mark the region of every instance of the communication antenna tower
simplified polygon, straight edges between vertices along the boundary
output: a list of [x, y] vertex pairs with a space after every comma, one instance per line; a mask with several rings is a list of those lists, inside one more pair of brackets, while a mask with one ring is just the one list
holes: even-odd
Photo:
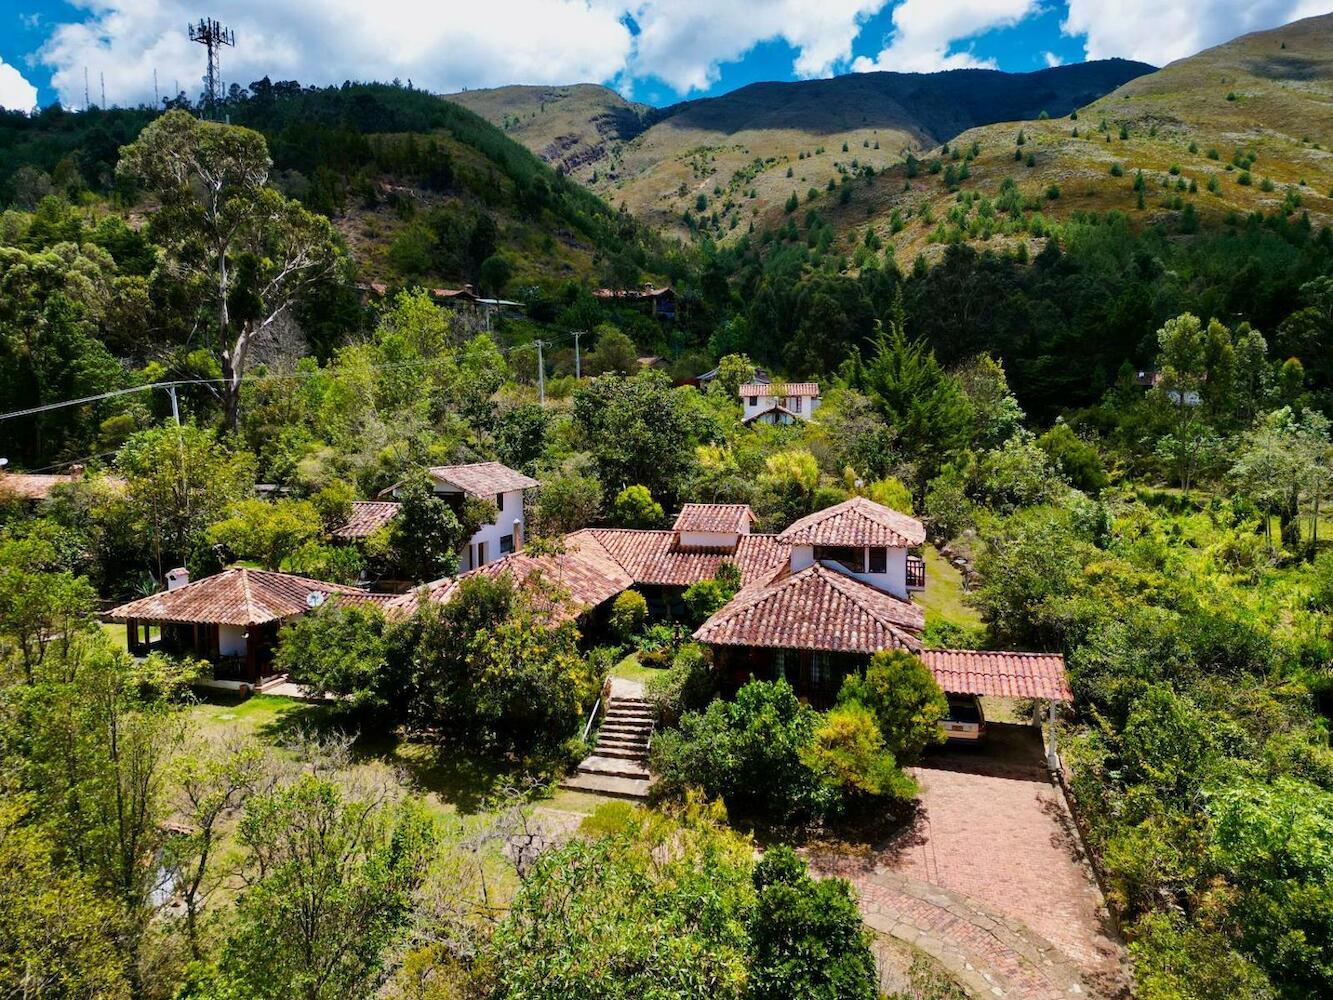
[[235, 36], [232, 30], [221, 25], [217, 20], [202, 17], [197, 24], [189, 24], [188, 29], [188, 36], [191, 41], [204, 45], [207, 49], [208, 59], [207, 73], [204, 79], [205, 85], [205, 103], [210, 117], [214, 115], [219, 99], [221, 86], [220, 51], [223, 46], [235, 47]]

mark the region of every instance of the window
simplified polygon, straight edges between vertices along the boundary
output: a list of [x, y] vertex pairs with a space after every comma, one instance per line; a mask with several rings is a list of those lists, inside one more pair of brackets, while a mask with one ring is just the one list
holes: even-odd
[[883, 547], [871, 547], [869, 550], [868, 573], [882, 574], [887, 572], [887, 549]]
[[791, 409], [797, 413], [801, 413], [802, 401], [801, 397], [793, 397]]
[[500, 551], [501, 555], [507, 554], [514, 551], [514, 534], [509, 534], [501, 537], [500, 542]]
[[753, 395], [748, 397], [748, 405], [752, 407], [758, 405], [758, 397]]
[[834, 562], [842, 565], [854, 573], [864, 573], [864, 551], [861, 547], [838, 546], [815, 546], [814, 556], [816, 560], [822, 562]]
[[503, 511], [504, 507], [504, 498], [505, 494], [502, 492], [496, 494], [495, 503], [498, 511]]
[[477, 565], [478, 567], [486, 563], [486, 542], [483, 541], [478, 543], [477, 548]]

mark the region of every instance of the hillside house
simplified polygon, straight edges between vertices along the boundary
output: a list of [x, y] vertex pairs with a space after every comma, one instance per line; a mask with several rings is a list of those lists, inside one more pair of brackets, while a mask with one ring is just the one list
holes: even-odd
[[[538, 481], [498, 462], [484, 462], [458, 465], [430, 467], [427, 471], [433, 483], [434, 492], [460, 510], [465, 499], [471, 497], [493, 502], [497, 509], [496, 521], [481, 526], [464, 545], [460, 553], [460, 571], [464, 572], [479, 568], [495, 560], [521, 549], [526, 535], [525, 492], [540, 486]], [[396, 499], [401, 487], [399, 483], [385, 492]]]
[[[694, 582], [715, 578], [723, 562], [733, 562], [741, 572], [741, 591], [693, 633], [697, 640], [711, 647], [726, 689], [734, 690], [750, 678], [786, 678], [804, 697], [818, 704], [830, 703], [847, 672], [861, 670], [876, 651], [898, 648], [919, 654], [946, 693], [1071, 700], [1062, 658], [1055, 654], [925, 649], [921, 639], [926, 617], [911, 595], [926, 588], [925, 567], [917, 551], [926, 539], [920, 521], [860, 497], [802, 518], [777, 535], [752, 532], [753, 513], [746, 504], [686, 504], [670, 531], [590, 528], [564, 536], [564, 552], [553, 556], [512, 555], [475, 571], [491, 576], [510, 574], [520, 586], [537, 575], [565, 590], [568, 598], [552, 613], [559, 619], [578, 618], [591, 627], [616, 595], [631, 587], [645, 594], [655, 614], [682, 613], [678, 595]], [[397, 598], [394, 606], [406, 612], [420, 600], [450, 601], [466, 573]]]
[[387, 603], [389, 597], [366, 594], [356, 588], [285, 573], [235, 567], [193, 582], [184, 568], [169, 571], [164, 591], [116, 607], [103, 616], [108, 621], [126, 625], [128, 651], [135, 656], [157, 651], [193, 657], [213, 663], [215, 679], [258, 688], [280, 679], [273, 669], [273, 654], [281, 625], [329, 601]]
[[604, 302], [625, 303], [639, 307], [655, 318], [672, 321], [675, 317], [675, 307], [676, 295], [672, 286], [657, 287], [648, 282], [638, 289], [621, 289], [599, 288], [593, 292], [593, 296]]
[[820, 391], [817, 383], [774, 383], [752, 382], [740, 386], [738, 390], [743, 408], [743, 423], [750, 425], [757, 423], [789, 425], [797, 420], [809, 420], [820, 405]]

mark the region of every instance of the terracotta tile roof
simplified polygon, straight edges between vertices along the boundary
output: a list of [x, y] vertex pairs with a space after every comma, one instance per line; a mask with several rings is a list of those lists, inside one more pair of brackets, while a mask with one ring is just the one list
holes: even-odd
[[746, 526], [754, 520], [754, 513], [748, 504], [685, 503], [674, 523], [673, 530], [679, 532], [741, 533], [746, 530]]
[[607, 552], [591, 531], [585, 530], [564, 536], [565, 552], [555, 555], [532, 556], [525, 552], [514, 553], [459, 576], [435, 581], [411, 593], [395, 597], [391, 606], [410, 613], [422, 596], [439, 603], [446, 603], [454, 597], [463, 579], [477, 575], [495, 578], [509, 573], [520, 585], [538, 572], [547, 581], [568, 592], [568, 600], [554, 617], [558, 620], [572, 618], [612, 598], [633, 585], [634, 581]]
[[[84, 479], [83, 473], [73, 474], [36, 474], [16, 472], [0, 472], [0, 496], [10, 495], [27, 500], [44, 500], [49, 499], [54, 488]], [[101, 481], [116, 489], [125, 487], [125, 480], [112, 476], [101, 476]]]
[[467, 464], [430, 467], [428, 471], [432, 477], [449, 484], [471, 495], [483, 498], [493, 498], [497, 493], [533, 488], [541, 485], [538, 481], [498, 462], [482, 462]]
[[378, 501], [353, 501], [351, 514], [346, 522], [331, 532], [333, 537], [346, 540], [366, 538], [388, 523], [397, 515], [399, 507], [398, 502]]
[[169, 622], [249, 626], [291, 617], [309, 610], [307, 598], [312, 591], [327, 596], [337, 595], [353, 601], [368, 600], [383, 604], [355, 588], [284, 573], [238, 567], [226, 570], [171, 591], [164, 591], [114, 608], [104, 616], [111, 621], [134, 619]]
[[734, 553], [678, 548], [674, 531], [654, 531], [627, 529], [588, 529], [636, 584], [684, 587], [715, 576], [722, 561], [733, 561], [741, 571], [743, 586], [770, 578], [789, 558], [789, 552], [771, 535], [742, 535]]
[[820, 395], [818, 384], [813, 382], [785, 382], [777, 381], [770, 383], [748, 383], [740, 385], [738, 391], [738, 396], [792, 396], [815, 397]]
[[1066, 675], [1063, 657], [1058, 654], [998, 651], [944, 650], [927, 649], [920, 653], [922, 660], [932, 672], [943, 690], [947, 692], [989, 696], [1037, 698], [1064, 701], [1073, 701]]
[[787, 545], [817, 545], [884, 546], [897, 548], [916, 547], [925, 541], [925, 529], [920, 521], [862, 497], [856, 497], [842, 503], [815, 513], [797, 521], [776, 537]]
[[791, 410], [784, 406], [775, 403], [757, 411], [749, 416], [743, 419], [743, 423], [748, 424], [753, 422], [771, 413], [779, 413], [786, 414], [798, 419], [806, 419], [803, 414]]
[[816, 563], [795, 574], [779, 576], [769, 583], [745, 589], [694, 632], [695, 639], [711, 644], [812, 650], [869, 654], [886, 648], [905, 648], [916, 652], [921, 646], [919, 634], [924, 626], [924, 611], [918, 606], [891, 595]]

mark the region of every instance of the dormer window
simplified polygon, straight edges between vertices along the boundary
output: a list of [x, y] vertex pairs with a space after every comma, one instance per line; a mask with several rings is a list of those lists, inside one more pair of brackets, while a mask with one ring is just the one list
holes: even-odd
[[883, 547], [870, 547], [868, 554], [868, 565], [867, 572], [874, 574], [882, 574], [887, 572], [887, 548]]
[[748, 397], [748, 405], [753, 406], [751, 407], [758, 405], [758, 397], [753, 395]]
[[856, 573], [865, 573], [864, 549], [860, 547], [846, 546], [814, 546], [814, 556], [817, 561], [838, 563], [850, 571]]

